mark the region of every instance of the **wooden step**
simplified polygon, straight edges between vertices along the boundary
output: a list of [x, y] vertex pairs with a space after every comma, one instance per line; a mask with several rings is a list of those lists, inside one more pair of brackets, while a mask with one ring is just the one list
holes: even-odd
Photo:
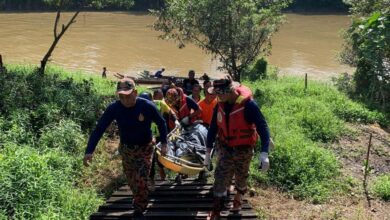
[[[206, 202], [204, 203], [183, 203], [185, 204], [175, 203], [164, 204], [154, 203], [150, 203], [147, 205], [147, 209], [150, 210], [168, 210], [166, 211], [172, 210], [176, 210], [201, 211], [205, 210], [206, 211], [210, 211], [214, 203], [210, 202]], [[120, 211], [125, 211], [133, 209], [133, 206], [130, 204], [106, 204], [99, 207], [99, 211], [107, 211], [111, 210]], [[251, 209], [251, 207], [246, 203], [245, 202], [242, 206], [243, 210], [247, 209]], [[228, 202], [227, 207], [231, 207], [233, 203], [229, 203]]]
[[[172, 220], [181, 219], [196, 220], [205, 219], [213, 206], [213, 189], [211, 184], [197, 182], [192, 179], [186, 179], [180, 184], [174, 183], [167, 181], [156, 181], [156, 186], [155, 190], [149, 194], [149, 198], [147, 208], [144, 214], [146, 219], [159, 220]], [[111, 197], [107, 200], [105, 204], [99, 207], [98, 211], [89, 217], [93, 220], [104, 219], [108, 220], [121, 219], [132, 219], [133, 212], [132, 199], [132, 193], [128, 186], [123, 186], [113, 193]], [[244, 198], [241, 212], [232, 212], [227, 209], [223, 211], [221, 219], [257, 219], [256, 213], [248, 203]], [[236, 191], [230, 193], [225, 203], [225, 207], [231, 207], [234, 196]]]
[[[207, 211], [162, 211], [150, 212], [146, 211], [144, 215], [146, 219], [167, 219], [171, 220], [182, 219], [206, 219], [209, 212]], [[124, 211], [120, 212], [97, 212], [92, 215], [90, 219], [92, 220], [105, 219], [132, 219], [133, 211]], [[256, 213], [252, 210], [243, 210], [237, 213], [228, 211], [221, 211], [221, 219], [257, 219]]]
[[[149, 202], [156, 203], [162, 203], [160, 204], [169, 203], [174, 203], [172, 202], [181, 203], [195, 203], [210, 202], [214, 201], [212, 197], [195, 197], [190, 199], [186, 197], [154, 197], [156, 198], [151, 198], [150, 197]], [[120, 204], [130, 204], [132, 201], [133, 197], [131, 196], [126, 196], [122, 197], [112, 197], [107, 200], [107, 204], [115, 203]], [[229, 201], [233, 201], [233, 196], [231, 196], [226, 199], [227, 203]], [[243, 201], [245, 202], [248, 200], [244, 199]]]

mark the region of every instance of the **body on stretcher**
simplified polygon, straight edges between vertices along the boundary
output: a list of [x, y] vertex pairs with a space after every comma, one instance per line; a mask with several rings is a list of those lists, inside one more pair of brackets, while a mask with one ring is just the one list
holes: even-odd
[[168, 134], [168, 152], [164, 157], [161, 153], [161, 143], [156, 144], [156, 151], [158, 158], [159, 162], [166, 168], [171, 170], [176, 173], [188, 175], [198, 175], [201, 171], [205, 171], [206, 167], [204, 167], [204, 161], [206, 149], [206, 145], [207, 129], [202, 124], [198, 123], [194, 123], [194, 125], [184, 128], [180, 126], [177, 127]]

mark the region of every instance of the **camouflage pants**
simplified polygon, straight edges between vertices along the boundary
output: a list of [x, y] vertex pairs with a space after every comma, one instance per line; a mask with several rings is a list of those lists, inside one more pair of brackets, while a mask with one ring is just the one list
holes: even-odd
[[214, 197], [223, 197], [227, 196], [227, 191], [232, 181], [233, 176], [235, 176], [235, 187], [238, 192], [242, 194], [245, 194], [247, 190], [247, 180], [249, 176], [249, 168], [251, 160], [253, 156], [253, 152], [254, 148], [251, 146], [242, 146], [233, 148], [225, 146], [218, 146], [218, 159], [216, 168], [214, 176], [215, 176], [215, 180], [213, 188], [214, 190]]
[[147, 185], [148, 178], [151, 166], [153, 151], [153, 145], [152, 144], [140, 147], [133, 149], [120, 144], [119, 151], [122, 157], [122, 163], [124, 172], [128, 181], [129, 186], [133, 193], [133, 204], [134, 210], [143, 212], [146, 208], [148, 201], [148, 197], [149, 191]]

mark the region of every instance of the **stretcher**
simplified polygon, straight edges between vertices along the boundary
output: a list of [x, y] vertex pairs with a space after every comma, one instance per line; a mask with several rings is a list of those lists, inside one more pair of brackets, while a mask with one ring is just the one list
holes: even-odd
[[[207, 168], [203, 164], [203, 157], [194, 153], [194, 155], [190, 156], [177, 157], [177, 156], [167, 154], [163, 156], [161, 153], [161, 143], [156, 144], [156, 152], [159, 162], [166, 168], [176, 173], [190, 175], [196, 175]], [[183, 140], [181, 133], [183, 128], [180, 126], [178, 126], [170, 132], [167, 136], [168, 142], [172, 142], [176, 141], [180, 139]], [[195, 143], [187, 143], [190, 145], [198, 145]]]

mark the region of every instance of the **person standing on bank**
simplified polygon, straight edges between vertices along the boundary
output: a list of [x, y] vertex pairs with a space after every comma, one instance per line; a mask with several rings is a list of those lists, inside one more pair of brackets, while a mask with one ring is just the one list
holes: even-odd
[[232, 81], [226, 78], [213, 81], [213, 87], [208, 88], [208, 92], [212, 94], [217, 94], [218, 99], [218, 103], [214, 110], [207, 138], [207, 148], [206, 157], [204, 162], [207, 167], [210, 163], [210, 153], [217, 134], [219, 143], [218, 147], [219, 153], [215, 173], [213, 210], [209, 214], [208, 219], [218, 219], [223, 208], [228, 189], [234, 175], [235, 177], [235, 187], [238, 193], [234, 196], [232, 211], [237, 211], [241, 210], [242, 204], [242, 196], [247, 192], [247, 179], [249, 175], [249, 166], [254, 152], [254, 148], [259, 134], [261, 139], [260, 168], [264, 172], [268, 170], [269, 166], [268, 154], [270, 139], [269, 130], [265, 119], [255, 101], [248, 97], [241, 96], [238, 90], [232, 85]]
[[102, 78], [107, 78], [107, 68], [105, 67], [103, 67], [102, 76]]
[[165, 121], [153, 103], [147, 100], [141, 98], [137, 98], [137, 91], [133, 80], [125, 77], [118, 82], [116, 93], [119, 97], [119, 101], [116, 101], [109, 105], [100, 119], [95, 129], [90, 136], [84, 158], [84, 165], [88, 166], [92, 159], [94, 151], [98, 143], [104, 132], [114, 119], [118, 125], [120, 138], [119, 151], [122, 157], [122, 161], [124, 172], [128, 180], [128, 184], [134, 195], [133, 201], [134, 213], [134, 218], [143, 219], [143, 212], [146, 208], [148, 201], [148, 190], [147, 183], [152, 161], [153, 150], [153, 146], [151, 126], [152, 122], [156, 123], [158, 127], [160, 135], [160, 140], [162, 144], [162, 154], [165, 154], [167, 150], [167, 129]]
[[183, 89], [185, 94], [187, 95], [191, 95], [192, 93], [192, 89], [195, 84], [199, 84], [199, 81], [195, 79], [195, 72], [194, 70], [190, 70], [188, 74], [188, 78], [184, 79], [183, 84]]

